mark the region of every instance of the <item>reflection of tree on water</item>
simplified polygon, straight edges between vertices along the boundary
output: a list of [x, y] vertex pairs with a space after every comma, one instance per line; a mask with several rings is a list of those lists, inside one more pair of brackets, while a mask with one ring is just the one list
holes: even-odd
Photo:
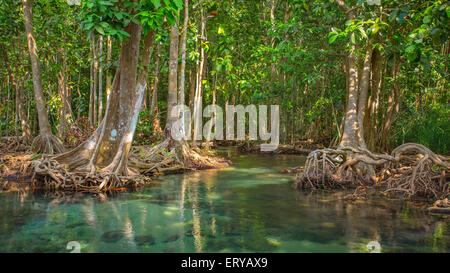
[[[429, 216], [422, 210], [413, 208], [401, 203], [392, 203], [388, 204], [383, 200], [372, 199], [364, 201], [349, 202], [342, 199], [345, 193], [325, 194], [322, 198], [316, 194], [307, 194], [299, 193], [299, 198], [308, 204], [309, 208], [303, 212], [307, 215], [302, 216], [312, 221], [324, 224], [320, 232], [322, 239], [327, 237], [324, 233], [335, 234], [329, 237], [330, 241], [335, 240], [345, 241], [348, 248], [353, 251], [367, 251], [366, 244], [371, 241], [380, 242], [383, 252], [410, 251], [417, 251], [416, 246], [423, 245], [422, 251], [446, 252], [450, 250], [450, 223], [447, 216]], [[329, 219], [343, 219], [327, 227]], [[315, 213], [320, 210], [323, 213]]]
[[[444, 252], [450, 249], [450, 224], [445, 216], [431, 216], [410, 206], [374, 199], [353, 202], [343, 201], [338, 194], [297, 192], [283, 186], [266, 184], [248, 187], [236, 187], [236, 181], [229, 180], [225, 183], [218, 183], [224, 176], [223, 172], [214, 170], [175, 176], [175, 181], [156, 182], [150, 188], [111, 197], [86, 195], [81, 193], [47, 195], [7, 193], [0, 197], [0, 252], [68, 252], [65, 248], [68, 241], [79, 241], [82, 246], [81, 252], [122, 252], [126, 251], [141, 252], [212, 252], [272, 251], [276, 252], [335, 251], [368, 251], [366, 245], [370, 241], [379, 241], [383, 251], [425, 251]], [[242, 183], [246, 183], [246, 177], [241, 177]]]
[[187, 180], [187, 176], [185, 175], [183, 175], [181, 183], [180, 200], [180, 204], [179, 208], [180, 214], [180, 222], [183, 223], [182, 227], [181, 228], [181, 232], [183, 240], [180, 240], [180, 252], [184, 252], [185, 247], [184, 244], [185, 225], [184, 224], [186, 222], [184, 215], [184, 207], [185, 195]]

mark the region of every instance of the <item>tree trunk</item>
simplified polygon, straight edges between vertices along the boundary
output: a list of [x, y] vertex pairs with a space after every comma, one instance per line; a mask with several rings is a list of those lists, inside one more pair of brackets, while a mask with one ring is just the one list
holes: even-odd
[[[272, 31], [275, 31], [275, 10], [276, 6], [275, 4], [275, 0], [270, 0], [270, 22]], [[276, 69], [275, 64], [272, 60], [271, 65], [271, 81], [272, 91], [273, 93], [274, 84], [276, 75]], [[275, 40], [273, 37], [271, 40], [271, 48], [274, 52], [275, 48]]]
[[170, 36], [169, 67], [168, 92], [167, 111], [167, 120], [165, 128], [164, 133], [165, 138], [172, 138], [171, 133], [174, 122], [178, 120], [178, 116], [171, 115], [173, 109], [177, 104], [177, 83], [178, 51], [179, 35], [178, 28], [175, 24], [171, 28]]
[[380, 138], [380, 147], [382, 151], [388, 151], [391, 149], [390, 144], [390, 133], [391, 127], [395, 119], [400, 107], [401, 98], [400, 89], [398, 85], [397, 76], [400, 70], [401, 66], [399, 58], [396, 53], [394, 56], [394, 64], [392, 68], [391, 74], [393, 79], [394, 79], [393, 83], [392, 90], [389, 94], [388, 101], [388, 106], [386, 110], [385, 115], [384, 122], [381, 127]]
[[40, 65], [34, 35], [32, 20], [33, 17], [31, 0], [22, 0], [24, 17], [24, 22], [28, 44], [29, 53], [31, 61], [32, 69], [33, 85], [39, 122], [40, 136], [34, 139], [33, 144], [33, 150], [38, 153], [59, 153], [65, 150], [64, 149], [62, 142], [52, 134], [50, 125], [48, 119], [47, 111], [43, 91], [40, 70]]
[[377, 121], [378, 98], [381, 90], [382, 82], [382, 72], [383, 58], [378, 50], [374, 48], [372, 55], [372, 66], [371, 70], [372, 76], [371, 82], [372, 80], [371, 94], [368, 100], [368, 107], [364, 121], [365, 126], [364, 127], [365, 134], [364, 134], [366, 142], [368, 149], [372, 151], [376, 150], [376, 146], [378, 126]]
[[192, 142], [193, 146], [197, 146], [196, 139], [200, 138], [202, 129], [201, 127], [202, 115], [202, 84], [204, 67], [205, 59], [205, 53], [203, 45], [203, 40], [206, 40], [206, 22], [207, 18], [205, 18], [203, 9], [201, 13], [200, 44], [200, 58], [197, 70], [197, 83], [194, 98], [193, 114], [194, 118], [193, 117], [194, 124], [193, 129], [194, 127], [194, 136]]
[[[136, 174], [137, 172], [128, 168], [127, 164], [128, 156], [131, 146], [139, 113], [142, 103], [146, 77], [140, 77], [139, 82], [136, 82], [137, 69], [139, 53], [139, 46], [141, 35], [141, 27], [131, 22], [124, 30], [130, 34], [130, 37], [122, 42], [122, 48], [119, 62], [119, 66], [116, 72], [110, 96], [106, 108], [105, 117], [100, 125], [89, 139], [76, 148], [55, 158], [59, 162], [63, 164], [70, 171], [77, 170], [92, 173], [99, 171], [109, 173], [113, 173], [126, 176]], [[143, 59], [143, 64], [147, 61]]]
[[[179, 88], [178, 92], [179, 96], [178, 103], [180, 105], [184, 105], [185, 101], [185, 75], [186, 53], [186, 43], [187, 27], [189, 19], [189, 0], [184, 0], [184, 21], [183, 30], [181, 38], [180, 47], [181, 63], [179, 71]], [[183, 136], [185, 134], [184, 121], [184, 111], [180, 112], [181, 118], [181, 125], [180, 132]]]
[[151, 104], [151, 108], [150, 111], [154, 114], [153, 127], [153, 135], [154, 137], [159, 136], [162, 134], [162, 130], [160, 126], [160, 125], [157, 100], [158, 95], [159, 77], [160, 77], [159, 70], [160, 62], [161, 46], [161, 42], [158, 42], [156, 55], [155, 66], [154, 76], [153, 87]]
[[98, 78], [98, 122], [101, 122], [102, 118], [103, 106], [103, 87], [102, 76], [103, 71], [102, 67], [103, 65], [102, 61], [103, 49], [103, 37], [101, 34], [99, 37], [99, 44], [98, 46], [99, 50], [98, 55], [99, 53], [99, 59]]
[[356, 63], [356, 58], [355, 54], [356, 46], [353, 45], [349, 54], [349, 59], [348, 63], [349, 69], [349, 82], [347, 98], [347, 106], [345, 115], [343, 136], [341, 141], [338, 147], [358, 147], [358, 137], [357, 139], [358, 125], [357, 112], [358, 106], [357, 104], [358, 100], [357, 75], [355, 61]]
[[[376, 180], [374, 176], [375, 172], [372, 165], [366, 164], [357, 160], [358, 154], [354, 150], [361, 149], [366, 149], [366, 145], [364, 140], [363, 127], [364, 114], [368, 88], [370, 71], [371, 51], [367, 54], [364, 63], [364, 69], [361, 82], [362, 92], [358, 105], [358, 74], [356, 64], [357, 60], [356, 53], [356, 45], [352, 44], [349, 54], [348, 61], [349, 80], [347, 100], [347, 106], [345, 115], [343, 135], [342, 139], [338, 147], [341, 150], [346, 150], [347, 158], [347, 162], [357, 161], [358, 163], [353, 166], [354, 171], [359, 175], [373, 181]], [[343, 0], [337, 0], [338, 4], [346, 13], [347, 20], [352, 20], [356, 18], [355, 11], [354, 9], [348, 8]]]
[[[142, 54], [142, 60], [147, 62], [146, 63], [142, 63], [143, 69], [147, 71], [148, 73], [150, 62], [151, 57], [153, 50], [153, 46], [154, 42], [155, 32], [154, 30], [150, 29], [148, 33], [144, 38], [144, 50]], [[148, 89], [146, 84], [146, 89], [144, 93], [143, 105], [142, 106], [144, 109], [146, 106], [146, 100], [148, 91]], [[140, 74], [140, 76], [144, 76], [147, 77], [147, 74], [145, 75]]]
[[196, 86], [196, 82], [195, 69], [193, 68], [191, 68], [189, 73], [190, 83], [189, 90], [190, 88], [189, 95], [189, 107], [192, 114], [193, 111], [194, 99]]
[[358, 138], [359, 144], [361, 148], [365, 149], [367, 148], [364, 136], [364, 116], [365, 114], [368, 95], [369, 83], [371, 65], [372, 51], [372, 45], [370, 41], [367, 44], [366, 54], [363, 66], [363, 70], [362, 75], [360, 81], [360, 89], [357, 118], [358, 120]]
[[62, 67], [58, 73], [58, 91], [61, 102], [62, 103], [59, 110], [59, 122], [57, 135], [60, 139], [64, 139], [65, 132], [66, 128], [66, 99], [65, 84], [66, 86], [64, 71], [64, 67]]
[[[108, 71], [106, 73], [106, 97], [108, 101], [109, 97], [111, 89], [111, 72], [109, 68]], [[109, 66], [111, 62], [112, 45], [111, 44], [111, 36], [108, 36], [107, 39], [107, 65]]]
[[97, 100], [98, 78], [98, 62], [97, 47], [95, 39], [95, 35], [91, 38], [93, 39], [92, 43], [93, 47], [93, 106], [93, 117], [92, 119], [94, 127], [98, 127], [97, 114]]

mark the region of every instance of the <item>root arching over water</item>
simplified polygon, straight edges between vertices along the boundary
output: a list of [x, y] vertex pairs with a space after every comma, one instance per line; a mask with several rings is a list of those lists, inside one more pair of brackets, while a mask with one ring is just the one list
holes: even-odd
[[365, 188], [373, 186], [385, 193], [406, 198], [419, 197], [433, 199], [443, 199], [450, 196], [450, 184], [449, 180], [450, 166], [450, 158], [438, 155], [422, 145], [414, 143], [406, 143], [394, 149], [390, 155], [376, 154], [364, 149], [345, 148], [335, 149], [322, 149], [311, 152], [308, 156], [304, 168], [298, 172], [294, 187], [304, 189], [354, 188], [359, 192]]

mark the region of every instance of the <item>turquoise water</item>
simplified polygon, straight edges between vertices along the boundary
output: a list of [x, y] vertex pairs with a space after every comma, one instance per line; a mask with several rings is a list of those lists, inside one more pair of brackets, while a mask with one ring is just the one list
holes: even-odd
[[200, 171], [162, 177], [145, 188], [135, 191], [106, 196], [94, 196], [81, 193], [73, 195], [33, 193], [0, 193], [0, 252], [71, 252], [66, 248], [69, 241], [79, 242], [82, 252], [368, 252], [367, 244], [372, 241], [380, 242], [381, 252], [450, 252], [450, 224], [448, 216], [429, 215], [405, 203], [377, 199], [348, 203], [337, 199], [343, 193], [303, 193], [292, 189], [291, 184], [294, 177], [280, 172], [283, 168], [295, 167], [304, 162], [304, 157], [292, 155], [264, 156], [256, 155], [240, 155], [228, 150], [228, 155], [233, 161], [233, 166], [225, 169]]

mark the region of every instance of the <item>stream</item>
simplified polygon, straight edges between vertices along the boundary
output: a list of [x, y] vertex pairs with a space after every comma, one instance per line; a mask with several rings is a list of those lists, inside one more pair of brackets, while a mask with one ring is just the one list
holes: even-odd
[[362, 201], [348, 202], [337, 199], [345, 193], [302, 192], [292, 189], [293, 175], [280, 173], [282, 169], [295, 167], [304, 163], [305, 157], [297, 155], [271, 155], [240, 154], [231, 147], [220, 151], [234, 162], [230, 168], [207, 170], [159, 177], [148, 186], [137, 190], [100, 197], [82, 193], [71, 194], [55, 193], [0, 193], [0, 252], [70, 252], [69, 241], [80, 247], [80, 252], [369, 252], [368, 243], [379, 247], [380, 252], [450, 252], [450, 217], [443, 215], [431, 215], [407, 202], [376, 198]]

